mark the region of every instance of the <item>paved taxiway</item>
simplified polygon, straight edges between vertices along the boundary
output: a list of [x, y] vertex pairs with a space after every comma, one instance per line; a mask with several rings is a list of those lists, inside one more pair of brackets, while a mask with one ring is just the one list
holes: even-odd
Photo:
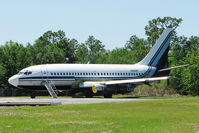
[[112, 98], [108, 99], [100, 98], [60, 98], [56, 99], [48, 98], [38, 98], [34, 99], [28, 98], [0, 98], [0, 104], [5, 103], [52, 103], [52, 105], [55, 104], [69, 105], [74, 104], [85, 104], [102, 103], [116, 103], [121, 102], [138, 101], [155, 100], [159, 100], [157, 99], [149, 99], [127, 98]]

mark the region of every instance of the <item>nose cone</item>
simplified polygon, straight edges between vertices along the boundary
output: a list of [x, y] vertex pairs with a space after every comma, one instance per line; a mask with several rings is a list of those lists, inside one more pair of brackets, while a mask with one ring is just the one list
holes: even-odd
[[16, 75], [12, 76], [12, 77], [8, 79], [8, 82], [12, 85], [16, 87], [18, 86], [18, 77], [19, 76]]

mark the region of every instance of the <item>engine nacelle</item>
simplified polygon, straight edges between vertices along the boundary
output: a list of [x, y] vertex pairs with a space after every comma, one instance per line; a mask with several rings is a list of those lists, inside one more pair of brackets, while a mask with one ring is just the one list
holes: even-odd
[[107, 86], [101, 82], [97, 82], [87, 81], [86, 82], [82, 82], [79, 84], [79, 88], [83, 88], [88, 89], [88, 88], [92, 89], [92, 92], [95, 93], [102, 93], [100, 92], [105, 93], [117, 94], [119, 93], [123, 94], [131, 92], [134, 90], [135, 86], [129, 85], [131, 84], [125, 85], [117, 85]]

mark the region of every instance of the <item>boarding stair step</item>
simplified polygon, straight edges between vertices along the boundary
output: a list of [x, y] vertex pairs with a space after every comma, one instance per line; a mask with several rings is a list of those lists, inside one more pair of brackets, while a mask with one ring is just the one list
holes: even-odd
[[49, 80], [45, 80], [44, 83], [44, 84], [47, 89], [49, 93], [52, 97], [53, 98], [57, 98], [58, 91], [57, 90], [53, 82]]

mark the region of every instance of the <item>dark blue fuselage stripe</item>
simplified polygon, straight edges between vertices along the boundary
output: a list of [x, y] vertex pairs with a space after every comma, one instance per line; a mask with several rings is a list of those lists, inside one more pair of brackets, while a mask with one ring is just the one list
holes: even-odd
[[149, 74], [151, 72], [152, 68], [153, 67], [149, 67], [149, 69], [143, 74], [137, 77], [138, 78], [143, 78]]
[[49, 77], [30, 77], [26, 78], [19, 78], [19, 80], [35, 80], [33, 79], [38, 80], [48, 79], [52, 80], [57, 79], [57, 80], [62, 79], [63, 80], [64, 79], [68, 80], [66, 79], [76, 79], [74, 80], [79, 79], [89, 79], [87, 78], [92, 79], [97, 79], [95, 78], [103, 79], [101, 78], [106, 79], [110, 79], [110, 78], [114, 80], [114, 79], [118, 79], [131, 78], [137, 78], [135, 77], [75, 77], [71, 78], [65, 77], [55, 77], [57, 78], [53, 77], [55, 78]]
[[[148, 69], [144, 74], [134, 77], [66, 77], [68, 76], [62, 77], [49, 77], [51, 76], [47, 77], [41, 77], [43, 76], [39, 77], [29, 77], [19, 78], [19, 80], [24, 80], [22, 81], [31, 80], [41, 80], [46, 79], [55, 80], [59, 80], [59, 79], [64, 81], [66, 81], [62, 79], [66, 79], [79, 80], [88, 79], [92, 79], [96, 80], [96, 78], [101, 80], [102, 79], [110, 80], [114, 80], [129, 79], [143, 77], [147, 75], [151, 70], [152, 69]], [[70, 81], [72, 80], [67, 80]]]
[[170, 32], [167, 36], [166, 38], [161, 45], [161, 46], [157, 51], [151, 60], [149, 64], [151, 66], [154, 62], [154, 61], [157, 57], [161, 51], [163, 47], [164, 47], [166, 43], [172, 34], [172, 32]]
[[72, 76], [48, 76], [42, 77], [44, 76], [40, 76], [36, 77], [30, 77], [18, 78], [21, 79], [72, 79], [76, 77]]

